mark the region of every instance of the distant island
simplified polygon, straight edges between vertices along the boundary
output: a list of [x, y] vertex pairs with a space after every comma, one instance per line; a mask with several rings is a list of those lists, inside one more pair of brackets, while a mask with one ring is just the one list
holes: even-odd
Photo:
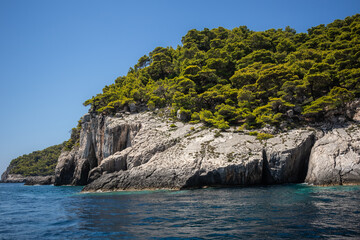
[[116, 79], [114, 84], [104, 87], [101, 93], [85, 101], [84, 106], [90, 106], [89, 113], [79, 120], [77, 127], [73, 128], [70, 139], [64, 143], [14, 160], [2, 178], [4, 183], [11, 174], [19, 174], [24, 177], [32, 175], [52, 175], [50, 182], [59, 185], [87, 185], [85, 191], [161, 188], [173, 188], [177, 189], [205, 186], [271, 184], [295, 182], [306, 182], [316, 184], [352, 184], [360, 182], [360, 138], [359, 134], [360, 104], [360, 14], [310, 28], [307, 33], [298, 33], [289, 27], [256, 32], [242, 26], [230, 30], [220, 27], [215, 29], [191, 30], [182, 38], [182, 46], [172, 47], [158, 47], [148, 54], [140, 58], [127, 74]]
[[42, 150], [32, 152], [32, 153], [24, 155], [12, 160], [9, 165], [7, 169], [3, 174], [1, 178], [2, 182], [25, 182], [35, 178], [42, 179], [44, 184], [48, 184], [53, 183], [53, 179], [55, 167], [56, 167], [57, 161], [62, 149], [64, 148], [65, 144], [55, 145]]

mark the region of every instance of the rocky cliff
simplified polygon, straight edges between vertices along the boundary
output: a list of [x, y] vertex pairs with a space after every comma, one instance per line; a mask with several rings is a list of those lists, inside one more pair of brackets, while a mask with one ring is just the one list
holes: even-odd
[[312, 149], [309, 162], [308, 172], [306, 178], [306, 182], [319, 185], [338, 184], [356, 184], [360, 183], [360, 129], [359, 125], [350, 125], [346, 127], [336, 128], [325, 131], [323, 136], [317, 141]]
[[246, 132], [233, 130], [222, 132], [216, 129], [205, 128], [200, 124], [187, 124], [166, 120], [162, 115], [149, 112], [111, 116], [85, 114], [82, 120], [80, 138], [80, 144], [71, 151], [65, 151], [60, 154], [54, 176], [43, 176], [27, 177], [17, 174], [10, 174], [11, 164], [2, 176], [0, 182], [23, 182], [27, 184], [86, 185], [83, 191], [110, 191], [132, 189], [180, 189], [207, 186], [242, 186], [262, 184], [273, 184], [305, 182], [317, 185], [348, 184], [360, 184], [360, 112], [359, 108], [348, 115], [353, 117], [353, 121], [336, 125], [321, 125], [287, 131], [266, 140], [260, 140]]
[[[55, 172], [55, 185], [86, 185], [83, 191], [108, 191], [132, 189], [156, 189], [160, 188], [179, 189], [206, 186], [215, 186], [232, 185], [241, 186], [263, 184], [295, 183], [304, 181], [315, 184], [337, 184], [360, 183], [358, 168], [360, 152], [358, 148], [359, 130], [356, 124], [343, 128], [330, 130], [324, 135], [322, 131], [311, 128], [298, 129], [278, 134], [273, 138], [265, 140], [259, 140], [245, 132], [229, 131], [223, 132], [213, 129], [205, 128], [200, 124], [191, 125], [178, 122], [174, 124], [151, 112], [141, 113], [115, 117], [86, 114], [82, 119], [82, 128], [80, 136], [80, 145], [69, 152], [63, 152], [60, 157]], [[341, 173], [341, 180], [337, 181], [326, 173], [333, 172], [333, 168], [327, 168], [328, 164], [322, 162], [334, 162], [333, 154], [329, 152], [327, 148], [334, 148], [331, 144], [338, 146], [342, 144], [348, 146], [348, 150], [334, 152], [339, 153], [339, 164], [344, 167]], [[338, 138], [339, 132], [348, 134]], [[346, 151], [346, 160], [342, 160]], [[336, 138], [337, 142], [332, 141]]]
[[[131, 146], [133, 140], [141, 126], [141, 122], [134, 122], [124, 121], [118, 118], [105, 117], [101, 116], [92, 116], [89, 113], [82, 118], [82, 127], [80, 135], [80, 145], [75, 147], [71, 152], [62, 152], [59, 158], [57, 166], [55, 170], [55, 185], [85, 185], [88, 181], [88, 175], [90, 171], [100, 165], [101, 162], [108, 157]], [[122, 166], [115, 166], [114, 171], [122, 169]]]

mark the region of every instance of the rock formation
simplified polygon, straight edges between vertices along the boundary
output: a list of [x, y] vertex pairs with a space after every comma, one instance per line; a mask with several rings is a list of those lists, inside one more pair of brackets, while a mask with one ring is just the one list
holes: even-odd
[[49, 185], [54, 183], [54, 175], [51, 175], [47, 176], [32, 176], [26, 177], [25, 181], [25, 185]]
[[[160, 188], [173, 188], [177, 189], [207, 186], [235, 185], [239, 186], [293, 182], [303, 182], [306, 163], [314, 138], [313, 132], [304, 130], [291, 132], [288, 136], [280, 135], [272, 140], [269, 147], [264, 147], [265, 142], [261, 142], [253, 136], [237, 133], [225, 132], [218, 136], [217, 132], [207, 129], [202, 131], [198, 125], [194, 130], [187, 130], [185, 136], [181, 137], [176, 144], [156, 153], [145, 163], [129, 169], [111, 173], [111, 169], [99, 171], [105, 173], [85, 187], [83, 191], [137, 189]], [[130, 149], [126, 151], [127, 158], [121, 158], [121, 162], [128, 159], [132, 152], [142, 156], [141, 145], [135, 145]], [[178, 127], [170, 136], [177, 136], [187, 127], [179, 122]], [[112, 157], [104, 161], [99, 168], [107, 165], [107, 161], [113, 161]], [[161, 141], [156, 141], [160, 144], [153, 149], [161, 147]], [[267, 155], [272, 157], [267, 160]], [[304, 151], [301, 155], [297, 153]], [[287, 141], [283, 142], [286, 137]]]
[[90, 170], [96, 167], [107, 157], [132, 145], [132, 140], [139, 130], [142, 124], [138, 123], [129, 123], [117, 118], [98, 116], [91, 117], [90, 114], [86, 114], [82, 119], [82, 127], [80, 135], [80, 146], [76, 146], [71, 152], [64, 152], [60, 155], [57, 166], [55, 170], [55, 185], [85, 185], [88, 181], [88, 175]]
[[63, 152], [60, 157], [55, 172], [55, 185], [87, 185], [83, 191], [166, 188], [177, 189], [207, 186], [273, 184], [303, 182], [306, 175], [308, 161], [311, 149], [315, 141], [315, 131], [307, 129], [285, 132], [267, 140], [257, 140], [255, 136], [251, 136], [246, 133], [233, 131], [221, 132], [215, 129], [203, 128], [201, 124], [190, 125], [179, 122], [174, 125], [150, 112], [144, 112], [123, 117], [97, 116], [85, 115], [82, 120], [82, 128], [80, 136], [80, 145], [70, 152]]
[[270, 184], [303, 182], [306, 176], [309, 156], [313, 145], [315, 141], [315, 133], [312, 131], [298, 130], [294, 130], [279, 135], [266, 141], [266, 146], [264, 150], [264, 159], [266, 166], [264, 176], [264, 183]]
[[335, 128], [325, 133], [323, 137], [316, 142], [311, 152], [306, 182], [309, 183], [318, 185], [341, 184], [360, 184], [360, 129], [359, 125], [354, 124], [344, 128]]

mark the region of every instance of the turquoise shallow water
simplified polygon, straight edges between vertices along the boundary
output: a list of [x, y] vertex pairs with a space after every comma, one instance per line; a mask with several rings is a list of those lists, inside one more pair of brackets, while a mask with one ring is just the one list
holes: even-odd
[[205, 189], [181, 191], [149, 191], [91, 194], [80, 194], [81, 187], [27, 186], [20, 184], [0, 184], [0, 239], [307, 239], [311, 238], [342, 239], [360, 239], [360, 186], [314, 187], [301, 184], [274, 186], [239, 188]]

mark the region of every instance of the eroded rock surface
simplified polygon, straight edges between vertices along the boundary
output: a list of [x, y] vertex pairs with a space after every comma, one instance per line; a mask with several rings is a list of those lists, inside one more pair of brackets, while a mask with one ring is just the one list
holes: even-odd
[[336, 128], [329, 131], [321, 138], [316, 142], [311, 152], [307, 176], [305, 182], [312, 184], [320, 185], [343, 184], [356, 184], [360, 183], [360, 126], [353, 124], [345, 128]]
[[[279, 134], [269, 140], [257, 140], [256, 137], [234, 131], [221, 132], [213, 129], [203, 128], [201, 124], [190, 125], [179, 122], [173, 123], [150, 112], [114, 117], [106, 117], [85, 115], [83, 119], [79, 146], [70, 152], [63, 152], [60, 157], [55, 172], [55, 185], [86, 185], [83, 191], [109, 191], [139, 189], [178, 189], [208, 186], [243, 186], [261, 184], [274, 184], [303, 182], [306, 176], [307, 182], [317, 184], [356, 182], [358, 178], [359, 140], [359, 131], [355, 129], [353, 133], [350, 133], [351, 128], [333, 130], [325, 134], [321, 131], [308, 128], [293, 130]], [[331, 156], [336, 156], [336, 167], [328, 162]], [[337, 172], [341, 165], [341, 175]]]
[[91, 116], [90, 114], [86, 114], [82, 120], [82, 126], [80, 134], [80, 146], [76, 147], [71, 152], [63, 152], [60, 156], [55, 171], [55, 185], [85, 185], [88, 181], [88, 175], [90, 170], [98, 166], [102, 161], [105, 158], [132, 145], [132, 140], [141, 127], [141, 123], [139, 121], [135, 122], [130, 122], [117, 118], [98, 116]]
[[85, 187], [83, 191], [107, 191], [131, 189], [147, 189], [162, 188], [179, 189], [205, 186], [238, 185], [238, 186], [292, 182], [299, 182], [304, 179], [308, 156], [314, 141], [314, 133], [309, 130], [297, 130], [282, 134], [272, 139], [261, 141], [245, 133], [231, 132], [223, 132], [219, 134], [218, 130], [204, 129], [200, 124], [192, 125], [177, 122], [174, 128], [170, 123], [156, 118], [150, 113], [144, 113], [135, 116], [142, 119], [140, 130], [134, 138], [131, 146], [106, 158], [96, 167], [91, 170], [88, 179], [89, 184]]
[[264, 151], [265, 160], [264, 177], [264, 183], [270, 184], [289, 183], [296, 183], [303, 182], [306, 176], [309, 156], [315, 141], [315, 134], [313, 131], [305, 130], [294, 130], [279, 135], [266, 141], [266, 147]]
[[[135, 139], [139, 141], [130, 148], [123, 151], [125, 154], [117, 153], [119, 161], [126, 161], [128, 165], [127, 170], [120, 170], [119, 172], [109, 173], [108, 163], [114, 159], [107, 159], [97, 168], [103, 168], [104, 174], [85, 187], [83, 191], [138, 189], [168, 188], [176, 189], [216, 185], [246, 185], [261, 184], [262, 178], [262, 168], [263, 164], [262, 149], [262, 145], [253, 136], [228, 133], [222, 133], [222, 136], [217, 136], [216, 131], [205, 130], [201, 130], [199, 125], [195, 126], [178, 123], [176, 128], [169, 127], [170, 124], [162, 123], [156, 128], [152, 128], [150, 132], [154, 131], [158, 132], [147, 135], [147, 131], [145, 127], [141, 130]], [[147, 141], [142, 141], [150, 136], [152, 137]]]
[[25, 181], [25, 185], [49, 185], [54, 183], [54, 175], [50, 175], [46, 176], [32, 176], [26, 177]]

